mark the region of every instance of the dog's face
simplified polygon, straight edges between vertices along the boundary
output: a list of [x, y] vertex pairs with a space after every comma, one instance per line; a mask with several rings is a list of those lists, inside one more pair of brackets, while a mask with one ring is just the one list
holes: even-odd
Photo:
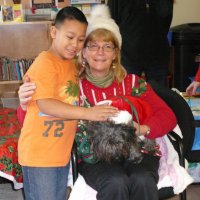
[[107, 121], [105, 122], [88, 122], [86, 125], [86, 130], [88, 134], [89, 141], [91, 142], [91, 150], [93, 150], [95, 159], [109, 163], [114, 162], [119, 162], [128, 159], [137, 162], [141, 161], [142, 157], [139, 146], [137, 141], [137, 137], [135, 133], [135, 129], [131, 125], [123, 124], [115, 124], [115, 123], [111, 121]]

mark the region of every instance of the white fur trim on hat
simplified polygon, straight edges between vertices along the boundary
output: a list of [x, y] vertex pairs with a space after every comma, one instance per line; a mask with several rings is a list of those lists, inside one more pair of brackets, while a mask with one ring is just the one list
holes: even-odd
[[102, 28], [106, 29], [112, 32], [116, 37], [118, 41], [119, 45], [119, 46], [121, 49], [122, 39], [118, 25], [115, 22], [111, 17], [110, 14], [108, 6], [104, 5], [96, 5], [92, 10], [90, 15], [88, 19], [89, 25], [88, 23], [87, 34], [88, 35], [93, 31], [97, 29]]
[[109, 120], [114, 121], [115, 124], [129, 124], [132, 120], [132, 115], [127, 111], [122, 110], [120, 111], [119, 111], [118, 115], [114, 117], [109, 117]]
[[[127, 124], [131, 123], [132, 119], [133, 121], [132, 116], [128, 111], [124, 110], [119, 110], [118, 114], [116, 115], [118, 116], [113, 117], [109, 117], [109, 120], [113, 121], [116, 124]], [[110, 100], [104, 100], [99, 102], [95, 105], [111, 105], [112, 103], [112, 101]]]

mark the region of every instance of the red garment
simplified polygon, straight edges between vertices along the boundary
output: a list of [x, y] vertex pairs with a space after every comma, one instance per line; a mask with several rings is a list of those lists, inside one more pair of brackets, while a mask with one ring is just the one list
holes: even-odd
[[[143, 124], [147, 125], [151, 128], [151, 132], [150, 133], [147, 137], [152, 139], [155, 138], [160, 137], [166, 134], [174, 128], [176, 124], [176, 118], [173, 112], [160, 97], [157, 96], [157, 95], [152, 89], [148, 83], [147, 86], [147, 91], [142, 94], [139, 98], [147, 102], [150, 106], [152, 110], [152, 116], [148, 119], [144, 120]], [[120, 83], [113, 82], [109, 87], [105, 88], [100, 88], [92, 84], [88, 81], [85, 79], [81, 80], [80, 85], [80, 101], [84, 100], [84, 96], [86, 97], [90, 104], [95, 105], [97, 102], [114, 97], [114, 96], [127, 95], [129, 96], [132, 95], [132, 88], [134, 87], [138, 87], [139, 85], [138, 81], [139, 77], [135, 75], [127, 75], [125, 79]]]
[[17, 109], [17, 117], [19, 122], [22, 128], [24, 120], [25, 119], [26, 111], [24, 111], [21, 107], [20, 105]]
[[200, 63], [198, 69], [198, 70], [195, 76], [194, 81], [200, 82]]

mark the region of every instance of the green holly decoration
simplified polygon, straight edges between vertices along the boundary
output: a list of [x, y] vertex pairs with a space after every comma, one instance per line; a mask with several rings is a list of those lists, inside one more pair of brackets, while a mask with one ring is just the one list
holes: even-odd
[[19, 178], [22, 174], [22, 170], [21, 166], [17, 163], [16, 162], [13, 166], [14, 170], [15, 168], [16, 173], [16, 177]]
[[8, 147], [10, 153], [14, 152], [14, 148], [11, 146]]
[[138, 82], [139, 86], [137, 87], [132, 88], [132, 95], [135, 96], [140, 96], [144, 93], [145, 93], [147, 89], [146, 85], [146, 81], [143, 79], [139, 79]]

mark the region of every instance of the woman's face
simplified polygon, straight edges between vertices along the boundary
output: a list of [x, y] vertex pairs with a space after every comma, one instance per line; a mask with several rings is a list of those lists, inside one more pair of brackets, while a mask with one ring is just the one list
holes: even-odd
[[116, 50], [114, 45], [112, 42], [102, 41], [104, 40], [100, 40], [96, 41], [91, 41], [87, 43], [86, 48], [83, 49], [83, 58], [86, 59], [87, 63], [89, 64], [90, 70], [90, 71], [94, 77], [102, 77], [106, 76], [109, 72], [109, 70], [112, 65], [112, 63], [116, 56]]

